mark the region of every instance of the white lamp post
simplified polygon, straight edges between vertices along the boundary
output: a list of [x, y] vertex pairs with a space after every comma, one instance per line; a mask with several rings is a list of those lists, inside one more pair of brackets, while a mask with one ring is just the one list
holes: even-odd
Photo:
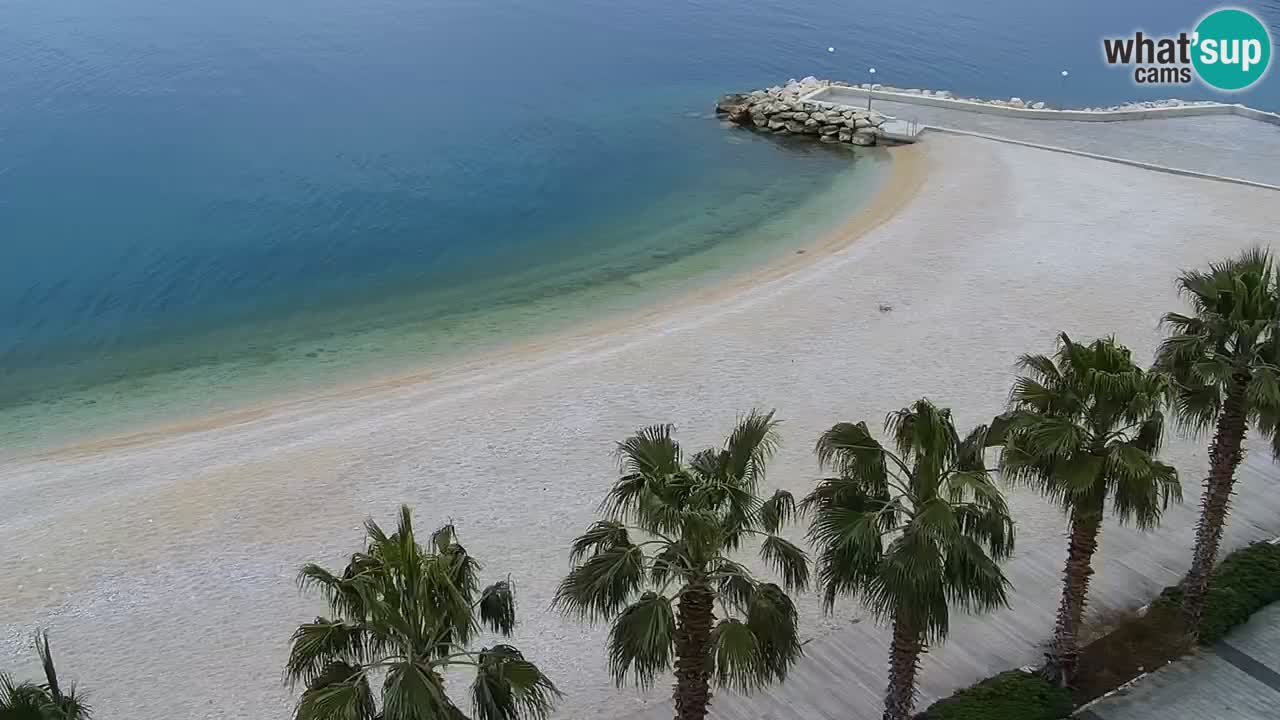
[[875, 83], [875, 77], [876, 69], [872, 66], [869, 70], [869, 74], [871, 78], [871, 82], [868, 88], [867, 101], [867, 111], [870, 113], [873, 88]]

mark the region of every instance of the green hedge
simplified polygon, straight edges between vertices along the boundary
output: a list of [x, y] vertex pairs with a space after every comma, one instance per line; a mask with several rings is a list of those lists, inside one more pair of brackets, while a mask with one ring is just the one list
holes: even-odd
[[916, 720], [1061, 720], [1071, 713], [1073, 706], [1069, 692], [1055, 686], [1036, 674], [1030, 674], [1019, 671], [1009, 671], [987, 679], [936, 702], [922, 713], [916, 716]]
[[[1280, 546], [1263, 542], [1251, 545], [1231, 553], [1216, 568], [1210, 582], [1199, 637], [1201, 644], [1210, 644], [1222, 638], [1231, 630], [1247, 621], [1251, 615], [1267, 605], [1280, 600]], [[1181, 604], [1181, 589], [1175, 586], [1166, 589], [1158, 602]]]

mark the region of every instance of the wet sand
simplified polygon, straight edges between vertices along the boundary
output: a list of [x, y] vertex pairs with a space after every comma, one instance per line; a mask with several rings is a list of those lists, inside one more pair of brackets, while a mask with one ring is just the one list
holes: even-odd
[[[614, 475], [611, 444], [645, 423], [674, 421], [687, 448], [719, 441], [737, 414], [754, 406], [779, 409], [785, 443], [765, 484], [804, 492], [817, 474], [810, 447], [821, 430], [842, 419], [878, 423], [885, 413], [923, 395], [953, 407], [963, 425], [984, 421], [1003, 406], [1018, 353], [1049, 350], [1059, 329], [1083, 337], [1114, 333], [1144, 358], [1155, 348], [1159, 315], [1179, 306], [1172, 283], [1176, 270], [1235, 252], [1280, 223], [1280, 205], [1269, 191], [1163, 174], [972, 138], [932, 135], [920, 146], [901, 150], [884, 197], [805, 253], [643, 314], [617, 318], [469, 362], [176, 426], [12, 460], [0, 472], [0, 543], [11, 552], [0, 573], [0, 666], [34, 673], [26, 641], [35, 626], [49, 627], [64, 671], [90, 689], [103, 718], [284, 717], [293, 700], [278, 681], [291, 629], [322, 610], [293, 585], [297, 566], [312, 560], [338, 565], [360, 542], [363, 518], [391, 519], [399, 502], [411, 503], [423, 528], [452, 519], [492, 579], [511, 573], [522, 605], [516, 644], [546, 668], [567, 694], [560, 717], [622, 714], [668, 694], [615, 690], [605, 671], [602, 628], [585, 628], [546, 611], [552, 592], [567, 566], [567, 543], [585, 526]], [[1013, 495], [1024, 552], [1060, 544], [1061, 518], [1033, 496]], [[814, 596], [801, 601], [807, 638], [839, 633], [858, 612], [850, 606], [825, 619]], [[1200, 443], [1172, 442], [1168, 453], [1183, 471], [1192, 507], [1201, 463]], [[1190, 542], [1189, 511], [1170, 521], [1178, 541]], [[1124, 578], [1100, 575], [1100, 592]]]

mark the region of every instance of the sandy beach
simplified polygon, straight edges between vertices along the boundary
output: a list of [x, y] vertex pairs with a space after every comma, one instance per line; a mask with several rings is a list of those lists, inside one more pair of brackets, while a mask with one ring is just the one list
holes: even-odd
[[[284, 718], [294, 702], [279, 680], [291, 630], [323, 609], [295, 589], [294, 574], [303, 561], [337, 564], [360, 544], [363, 518], [389, 519], [402, 501], [414, 507], [421, 528], [452, 520], [490, 579], [510, 574], [516, 584], [522, 621], [514, 642], [549, 672], [567, 696], [557, 717], [583, 718], [643, 711], [670, 691], [615, 690], [606, 673], [603, 628], [585, 628], [546, 609], [567, 566], [567, 542], [590, 522], [601, 495], [615, 477], [611, 445], [645, 423], [674, 422], [688, 449], [719, 441], [739, 412], [777, 407], [785, 442], [765, 484], [804, 493], [817, 474], [810, 447], [821, 430], [842, 419], [878, 425], [886, 412], [924, 396], [953, 408], [963, 426], [986, 421], [1003, 406], [1020, 352], [1048, 352], [1059, 330], [1082, 338], [1112, 333], [1147, 359], [1157, 344], [1160, 314], [1181, 307], [1172, 286], [1175, 273], [1263, 241], [1280, 222], [1280, 203], [1271, 191], [1160, 173], [985, 140], [934, 134], [919, 146], [897, 150], [893, 174], [877, 202], [802, 254], [662, 307], [454, 366], [153, 431], [13, 460], [0, 471], [0, 546], [11, 549], [0, 575], [0, 667], [35, 672], [27, 642], [34, 627], [50, 627], [61, 669], [89, 689], [101, 718]], [[1055, 578], [1062, 530], [1058, 513], [1030, 494], [1012, 494], [1021, 548], [1010, 567]], [[1181, 469], [1188, 498], [1153, 539], [1178, 557], [1189, 546], [1204, 443], [1174, 439], [1166, 454]], [[1116, 556], [1101, 567], [1095, 588], [1099, 606], [1122, 604], [1141, 594], [1126, 567], [1142, 558]], [[1280, 529], [1276, 504], [1241, 502], [1229, 530], [1228, 545]], [[823, 618], [816, 596], [801, 599], [806, 638], [818, 640], [846, 631], [860, 611], [849, 605]], [[948, 646], [926, 660], [924, 690], [932, 695], [963, 679], [929, 665], [965, 657]], [[1021, 650], [971, 659], [974, 673], [1027, 654]], [[867, 629], [867, 666], [883, 665], [878, 631]], [[1039, 619], [1026, 601], [1046, 587], [1021, 587], [1013, 611]], [[984, 636], [982, 621], [973, 619], [957, 630], [958, 641]], [[1135, 537], [1107, 530], [1102, 553]], [[1242, 499], [1261, 489], [1247, 478], [1239, 486]]]

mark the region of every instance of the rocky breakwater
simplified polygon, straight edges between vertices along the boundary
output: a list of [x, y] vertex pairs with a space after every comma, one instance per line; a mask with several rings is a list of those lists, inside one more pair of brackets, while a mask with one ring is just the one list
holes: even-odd
[[867, 146], [876, 145], [881, 136], [880, 129], [887, 118], [875, 112], [859, 110], [824, 102], [805, 101], [802, 97], [833, 83], [809, 77], [802, 80], [791, 80], [785, 85], [745, 93], [726, 95], [716, 105], [717, 114], [740, 126], [774, 134], [811, 136], [823, 142]]

